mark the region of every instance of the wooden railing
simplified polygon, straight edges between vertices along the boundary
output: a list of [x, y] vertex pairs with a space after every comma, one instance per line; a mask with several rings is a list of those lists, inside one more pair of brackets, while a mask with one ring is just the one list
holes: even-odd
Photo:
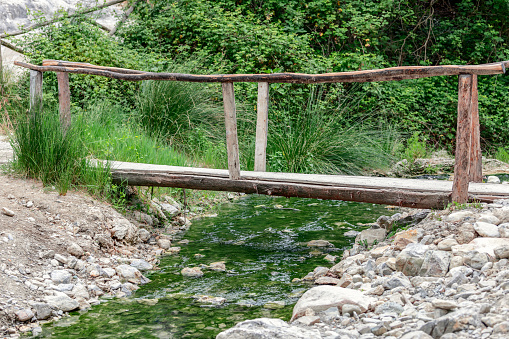
[[255, 171], [266, 171], [266, 157], [269, 87], [270, 83], [300, 83], [304, 84], [317, 83], [394, 81], [437, 76], [459, 75], [458, 96], [458, 111], [454, 179], [451, 200], [461, 203], [468, 202], [468, 182], [482, 182], [482, 161], [480, 145], [477, 82], [477, 75], [488, 75], [505, 74], [509, 61], [478, 65], [409, 66], [372, 70], [319, 74], [279, 73], [271, 74], [246, 74], [200, 75], [173, 73], [158, 73], [110, 67], [105, 67], [82, 63], [53, 60], [45, 60], [41, 66], [15, 61], [16, 65], [30, 69], [30, 94], [31, 110], [38, 111], [42, 105], [42, 96], [43, 72], [53, 71], [57, 73], [59, 92], [59, 101], [62, 126], [66, 130], [70, 123], [70, 93], [68, 73], [96, 75], [127, 81], [157, 80], [199, 82], [218, 82], [222, 84], [225, 118], [229, 178], [233, 180], [240, 180], [240, 169], [234, 88], [233, 82], [258, 82], [257, 121], [255, 155]]

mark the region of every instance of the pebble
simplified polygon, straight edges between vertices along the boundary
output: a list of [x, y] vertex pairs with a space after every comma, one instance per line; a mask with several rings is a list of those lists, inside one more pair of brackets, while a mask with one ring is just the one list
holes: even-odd
[[2, 213], [3, 214], [10, 217], [12, 217], [16, 214], [13, 211], [5, 207], [3, 207], [1, 211]]

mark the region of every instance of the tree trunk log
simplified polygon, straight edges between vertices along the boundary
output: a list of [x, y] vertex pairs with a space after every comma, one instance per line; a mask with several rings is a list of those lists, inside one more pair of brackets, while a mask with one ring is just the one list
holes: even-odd
[[469, 176], [470, 182], [482, 182], [482, 157], [480, 143], [480, 126], [479, 122], [478, 99], [478, 86], [477, 75], [472, 75], [472, 84], [471, 107], [472, 111], [471, 122], [471, 141], [470, 160]]
[[64, 136], [69, 128], [71, 124], [70, 99], [69, 73], [56, 72], [57, 73], [59, 99], [60, 118], [61, 126]]
[[41, 113], [43, 102], [43, 92], [42, 88], [43, 84], [43, 73], [38, 71], [31, 70], [30, 73], [30, 112], [33, 114]]
[[258, 83], [257, 119], [256, 137], [255, 148], [255, 152], [254, 171], [266, 172], [266, 149], [267, 145], [268, 123], [269, 90], [269, 84], [265, 82]]
[[240, 169], [239, 150], [237, 132], [237, 125], [235, 101], [234, 88], [233, 83], [222, 83], [223, 98], [225, 118], [226, 137], [228, 160], [229, 179], [236, 180], [240, 179]]

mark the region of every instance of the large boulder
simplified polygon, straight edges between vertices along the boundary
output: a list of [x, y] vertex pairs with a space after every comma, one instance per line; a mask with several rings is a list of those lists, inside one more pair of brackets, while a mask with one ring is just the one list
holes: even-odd
[[459, 245], [450, 247], [453, 255], [462, 256], [471, 251], [475, 250], [481, 253], [485, 253], [491, 256], [491, 257], [495, 257], [494, 249], [500, 246], [509, 245], [509, 238], [501, 238], [479, 237], [481, 238], [476, 238], [467, 244]]
[[58, 293], [57, 295], [53, 296], [47, 296], [45, 299], [46, 303], [50, 305], [52, 307], [62, 311], [67, 312], [72, 311], [78, 308], [79, 308], [79, 303], [78, 301], [71, 298], [65, 294], [63, 293]]
[[321, 339], [322, 337], [318, 329], [311, 330], [289, 325], [284, 321], [280, 319], [262, 318], [257, 318], [259, 319], [248, 320], [238, 323], [232, 328], [218, 334], [216, 339], [311, 339]]
[[308, 308], [318, 312], [326, 310], [331, 307], [341, 307], [346, 304], [355, 305], [359, 306], [362, 312], [366, 312], [375, 299], [364, 294], [361, 291], [333, 286], [324, 285], [313, 288], [304, 293], [294, 307], [291, 321], [303, 316]]

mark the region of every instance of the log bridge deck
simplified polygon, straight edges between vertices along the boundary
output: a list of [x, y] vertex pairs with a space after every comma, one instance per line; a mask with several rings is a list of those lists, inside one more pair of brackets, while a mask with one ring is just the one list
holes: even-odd
[[[15, 61], [16, 65], [30, 69], [30, 105], [32, 114], [39, 114], [42, 107], [43, 72], [57, 72], [60, 113], [62, 127], [65, 134], [71, 122], [69, 73], [102, 76], [125, 81], [154, 80], [221, 83], [223, 95], [228, 163], [228, 170], [166, 166], [116, 162], [112, 164], [112, 176], [117, 181], [126, 181], [129, 185], [152, 186], [163, 186], [299, 197], [354, 201], [422, 208], [442, 208], [452, 201], [462, 203], [473, 201], [489, 202], [501, 198], [509, 198], [509, 185], [483, 184], [481, 155], [477, 81], [479, 76], [505, 74], [509, 61], [478, 65], [407, 66], [371, 70], [318, 74], [281, 73], [271, 74], [228, 74], [202, 75], [171, 73], [157, 73], [56, 60], [44, 60], [41, 66]], [[271, 83], [291, 83], [312, 84], [321, 83], [395, 81], [414, 79], [435, 76], [458, 76], [458, 98], [454, 182], [387, 178], [305, 174], [266, 173], [266, 153], [269, 111], [269, 91]], [[258, 82], [257, 120], [254, 167], [255, 172], [240, 171], [239, 151], [234, 86], [236, 82]]]
[[[158, 165], [122, 162], [110, 162], [113, 180], [118, 183], [123, 182], [133, 186], [146, 186], [171, 187], [239, 192], [250, 194], [261, 194], [279, 196], [351, 201], [393, 205], [417, 208], [431, 208], [442, 209], [449, 203], [453, 182], [449, 181], [358, 176], [281, 173], [245, 171], [240, 171], [240, 179], [234, 180], [230, 179], [228, 170]], [[478, 183], [470, 183], [469, 188], [469, 201], [491, 202], [497, 199], [509, 198], [509, 185]]]

